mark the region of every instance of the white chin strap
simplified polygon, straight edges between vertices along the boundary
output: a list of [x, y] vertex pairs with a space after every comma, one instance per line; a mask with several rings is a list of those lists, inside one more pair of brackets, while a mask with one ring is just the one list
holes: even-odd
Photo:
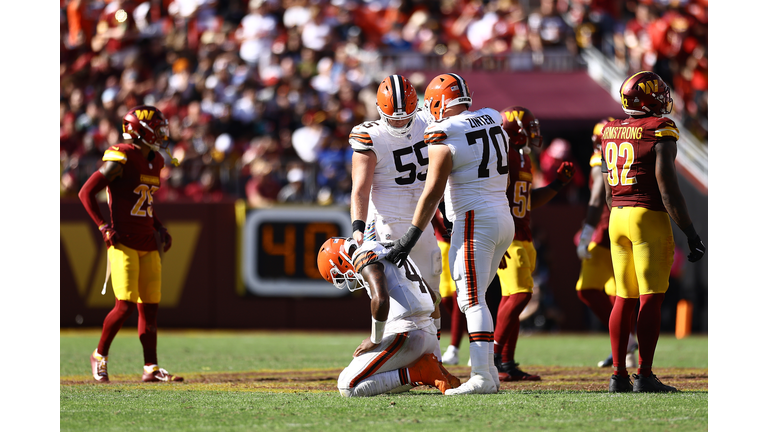
[[525, 154], [529, 154], [531, 153], [531, 149], [527, 144], [523, 147], [522, 148], [522, 152]]

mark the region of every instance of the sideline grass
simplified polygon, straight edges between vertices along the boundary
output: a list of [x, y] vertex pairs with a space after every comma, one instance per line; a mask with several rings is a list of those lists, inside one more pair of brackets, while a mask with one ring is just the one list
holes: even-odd
[[[136, 383], [104, 386], [95, 384], [60, 385], [60, 431], [128, 431], [151, 430], [216, 431], [286, 430], [307, 431], [390, 431], [417, 430], [421, 431], [534, 430], [591, 431], [708, 430], [708, 391], [689, 391], [667, 395], [630, 394], [612, 395], [605, 392], [505, 390], [495, 395], [444, 397], [437, 390], [415, 391], [408, 394], [359, 399], [344, 399], [335, 392], [300, 391], [280, 392], [257, 391], [232, 385], [173, 385]], [[226, 332], [160, 331], [159, 342], [160, 365], [174, 373], [239, 372], [278, 369], [319, 369], [344, 367], [351, 357], [351, 352], [365, 336], [361, 333], [336, 334], [324, 333]], [[561, 335], [522, 336], [518, 348], [520, 362], [533, 365], [591, 366], [610, 352], [607, 335]], [[73, 332], [64, 330], [60, 334], [60, 374], [62, 378], [75, 376], [86, 377], [91, 373], [87, 359], [98, 341], [99, 330]], [[659, 366], [707, 368], [707, 336], [699, 336], [678, 340], [669, 335], [662, 335], [655, 361]], [[125, 328], [117, 336], [110, 353], [110, 374], [133, 374], [138, 379], [142, 362], [140, 345], [134, 329]], [[465, 362], [469, 354], [466, 337], [461, 347], [461, 359]], [[443, 349], [449, 343], [443, 338]]]

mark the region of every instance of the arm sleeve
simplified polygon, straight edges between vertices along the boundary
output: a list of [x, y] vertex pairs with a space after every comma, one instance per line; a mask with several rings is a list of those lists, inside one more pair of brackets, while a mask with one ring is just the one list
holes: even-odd
[[89, 215], [100, 229], [106, 223], [101, 214], [96, 198], [96, 194], [109, 185], [109, 180], [97, 169], [86, 182], [78, 194], [78, 196]]

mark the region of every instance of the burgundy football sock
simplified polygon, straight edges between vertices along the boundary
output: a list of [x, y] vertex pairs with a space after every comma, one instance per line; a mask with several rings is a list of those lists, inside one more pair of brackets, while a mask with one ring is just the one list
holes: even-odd
[[[532, 293], [517, 293], [509, 296], [504, 306], [506, 311], [502, 311], [501, 306], [499, 308], [499, 312], [497, 312], [497, 324], [496, 328], [500, 328], [500, 338], [496, 339], [499, 343], [503, 363], [514, 362], [515, 358], [516, 344], [518, 339], [520, 326], [520, 321], [519, 317], [532, 297]], [[494, 353], [497, 353], [495, 345]], [[504, 314], [504, 318], [499, 318]]]
[[150, 365], [157, 364], [157, 320], [158, 304], [151, 304], [141, 303], [137, 305], [139, 311], [138, 330], [139, 338], [142, 345], [144, 357], [145, 365]]
[[642, 373], [645, 376], [652, 374], [651, 369], [656, 348], [660, 332], [661, 314], [661, 307], [666, 294], [659, 293], [657, 294], [640, 295], [640, 308], [637, 317], [637, 333], [639, 361], [639, 366], [638, 373]]
[[603, 290], [591, 289], [583, 289], [578, 291], [577, 292], [578, 296], [584, 304], [588, 306], [605, 327], [608, 328], [609, 324], [610, 316], [613, 304], [609, 297]]
[[114, 308], [109, 312], [104, 321], [100, 340], [97, 349], [99, 354], [103, 356], [107, 356], [112, 342], [116, 335], [122, 327], [127, 318], [136, 310], [136, 304], [128, 301], [116, 299]]
[[617, 296], [610, 316], [609, 325], [609, 330], [614, 369], [614, 374], [619, 375], [626, 376], [626, 361], [627, 345], [632, 327], [631, 318], [638, 299], [628, 298], [623, 298]]
[[452, 304], [451, 315], [452, 326], [451, 331], [451, 344], [457, 348], [459, 347], [466, 329], [466, 319], [464, 315], [461, 311], [457, 301], [457, 295], [455, 291], [451, 299]]

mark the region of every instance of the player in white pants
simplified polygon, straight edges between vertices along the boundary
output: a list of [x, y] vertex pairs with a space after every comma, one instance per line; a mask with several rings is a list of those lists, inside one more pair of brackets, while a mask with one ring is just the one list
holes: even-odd
[[404, 236], [394, 242], [386, 258], [401, 266], [426, 228], [440, 201], [444, 197], [447, 215], [453, 226], [449, 256], [452, 277], [456, 282], [459, 306], [466, 316], [470, 343], [471, 377], [457, 389], [446, 390], [446, 395], [475, 393], [480, 394], [497, 392], [500, 384], [497, 370], [493, 362], [493, 320], [485, 299], [485, 293], [495, 274], [502, 256], [514, 239], [514, 221], [510, 214], [506, 194], [507, 172], [508, 136], [502, 128], [502, 118], [498, 111], [488, 108], [468, 112], [472, 102], [465, 80], [456, 74], [443, 74], [434, 78], [426, 89], [424, 107], [436, 119], [425, 130], [425, 141], [428, 145], [429, 162], [427, 179], [412, 220], [412, 225]]
[[[361, 123], [353, 128], [349, 136], [349, 142], [354, 151], [352, 159], [352, 186], [350, 210], [354, 238], [360, 246], [364, 240], [389, 241], [402, 237], [408, 229], [425, 181], [428, 162], [424, 131], [431, 118], [428, 113], [418, 109], [418, 97], [413, 86], [404, 76], [390, 75], [380, 83], [377, 94], [377, 108], [382, 119]], [[434, 232], [430, 230], [414, 248], [411, 255], [426, 282], [440, 301], [439, 283], [442, 266], [441, 254]], [[440, 327], [440, 307], [432, 315], [439, 333]]]
[[389, 392], [393, 393], [407, 391], [417, 385], [425, 384], [439, 388], [442, 392], [459, 385], [460, 381], [445, 370], [437, 360], [440, 349], [437, 337], [437, 331], [430, 316], [435, 308], [434, 297], [412, 260], [408, 259], [401, 268], [385, 260], [387, 250], [378, 242], [366, 241], [358, 249], [357, 242], [350, 238], [333, 237], [325, 242], [319, 251], [317, 260], [318, 268], [325, 279], [340, 289], [354, 290], [365, 288], [371, 300], [372, 324], [371, 336], [365, 339], [355, 351], [353, 360], [340, 374], [338, 382], [339, 391], [344, 397], [371, 396]]

